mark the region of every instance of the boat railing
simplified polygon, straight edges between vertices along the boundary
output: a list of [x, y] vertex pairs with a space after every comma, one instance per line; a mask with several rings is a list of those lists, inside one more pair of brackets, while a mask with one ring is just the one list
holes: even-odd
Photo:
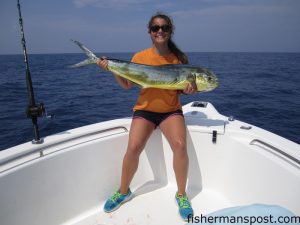
[[283, 150], [280, 149], [264, 141], [257, 139], [253, 139], [250, 143], [250, 145], [254, 145], [262, 148], [269, 151], [271, 150], [274, 154], [274, 152], [278, 154], [277, 155], [279, 154], [285, 158], [293, 162], [299, 169], [300, 167], [300, 160], [294, 157]]
[[[89, 137], [89, 139], [84, 141], [85, 143], [103, 138], [128, 132], [127, 127], [123, 126], [114, 126], [116, 127], [111, 127], [82, 134], [75, 134], [68, 138], [68, 137], [60, 141], [54, 141], [48, 144], [45, 142], [37, 147], [37, 145], [32, 145], [35, 147], [25, 151], [19, 153], [13, 154], [2, 159], [0, 159], [0, 173], [17, 166], [33, 160], [43, 157], [43, 156], [55, 153], [76, 145], [77, 143], [72, 144], [65, 146], [64, 145], [78, 139], [83, 139]], [[56, 148], [59, 146], [63, 148]]]

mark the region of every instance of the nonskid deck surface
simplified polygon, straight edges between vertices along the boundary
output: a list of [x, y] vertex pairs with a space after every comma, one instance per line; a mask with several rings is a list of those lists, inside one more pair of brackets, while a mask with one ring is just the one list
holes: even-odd
[[[179, 217], [178, 208], [175, 199], [176, 187], [169, 185], [166, 187], [144, 194], [134, 196], [130, 201], [125, 203], [117, 210], [111, 213], [106, 213], [101, 210], [101, 212], [96, 214], [95, 223], [92, 224], [99, 225], [150, 225], [173, 224], [171, 225], [180, 224], [187, 224]], [[231, 206], [230, 202], [220, 194], [209, 190], [203, 190], [196, 196], [192, 197], [191, 201], [194, 211], [194, 215], [197, 216], [203, 215], [219, 209]]]

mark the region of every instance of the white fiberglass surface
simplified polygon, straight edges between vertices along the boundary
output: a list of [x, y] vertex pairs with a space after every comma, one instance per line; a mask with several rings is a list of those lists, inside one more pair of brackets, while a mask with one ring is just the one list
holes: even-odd
[[[118, 187], [121, 173], [122, 158], [125, 152], [129, 134], [119, 134], [74, 144], [50, 154], [29, 162], [0, 175], [0, 217], [5, 225], [24, 224], [66, 224], [70, 225], [137, 224], [184, 224], [178, 215], [178, 210], [174, 198], [176, 191], [176, 185], [172, 162], [173, 155], [169, 145], [159, 130], [155, 130], [140, 158], [139, 170], [130, 185], [136, 196], [129, 202], [123, 205], [115, 212], [107, 214], [101, 210], [105, 201]], [[206, 214], [225, 207], [255, 203], [279, 204], [289, 209], [298, 214], [300, 210], [295, 199], [300, 196], [299, 190], [300, 182], [299, 168], [293, 167], [286, 161], [256, 146], [251, 145], [243, 138], [236, 138], [229, 132], [218, 135], [216, 143], [212, 143], [212, 134], [196, 127], [188, 130], [187, 137], [188, 152], [190, 160], [187, 189], [188, 194], [195, 211], [195, 215]]]
[[[139, 194], [134, 191], [133, 190], [134, 196], [129, 202], [127, 202], [115, 211], [110, 213], [105, 213], [102, 209], [104, 202], [92, 211], [90, 213], [84, 214], [75, 219], [64, 224], [65, 225], [116, 225], [120, 224], [141, 225], [150, 225], [173, 224], [175, 225], [186, 224], [180, 217], [178, 213], [178, 208], [175, 201], [176, 186], [172, 185], [167, 185], [167, 186], [145, 193]], [[203, 190], [200, 194], [190, 199], [194, 210], [195, 214], [199, 216], [212, 212], [219, 209], [232, 206], [230, 202], [222, 194], [209, 190]]]

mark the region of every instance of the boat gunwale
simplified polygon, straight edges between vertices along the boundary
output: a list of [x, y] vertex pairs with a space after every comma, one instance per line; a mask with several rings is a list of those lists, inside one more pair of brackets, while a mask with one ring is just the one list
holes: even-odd
[[[6, 169], [2, 170], [0, 170], [0, 174], [25, 163], [29, 161], [43, 157], [46, 155], [52, 154], [60, 150], [53, 151], [46, 154], [44, 154], [44, 151], [50, 148], [51, 148], [71, 142], [75, 140], [93, 136], [95, 135], [104, 134], [111, 131], [123, 129], [123, 132], [119, 132], [102, 136], [98, 138], [97, 139], [120, 134], [124, 133], [128, 133], [128, 128], [125, 126], [114, 126], [116, 127], [112, 127], [90, 132], [80, 135], [76, 135], [74, 136], [61, 141], [52, 143], [44, 146], [41, 146], [37, 148], [30, 149], [27, 151], [18, 152], [3, 159], [0, 159], [0, 167], [4, 166], [17, 160], [39, 153], [39, 156], [35, 158], [18, 164], [18, 165], [10, 167]], [[92, 139], [88, 141], [91, 141], [96, 139]], [[70, 147], [72, 146], [67, 146]]]

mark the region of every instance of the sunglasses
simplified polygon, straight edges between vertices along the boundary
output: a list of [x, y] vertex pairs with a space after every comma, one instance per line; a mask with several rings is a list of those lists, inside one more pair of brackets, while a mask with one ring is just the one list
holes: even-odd
[[150, 27], [150, 31], [153, 32], [158, 32], [161, 28], [163, 32], [169, 32], [171, 30], [171, 26], [166, 24], [161, 26], [157, 25], [154, 25]]

